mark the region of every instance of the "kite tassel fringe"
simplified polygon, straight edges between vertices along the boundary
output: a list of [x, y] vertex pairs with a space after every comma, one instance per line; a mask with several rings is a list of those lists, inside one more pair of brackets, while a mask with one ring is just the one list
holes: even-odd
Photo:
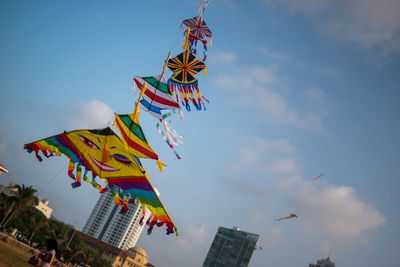
[[[196, 108], [197, 110], [201, 110], [203, 105], [204, 111], [205, 109], [205, 105], [203, 100], [208, 101], [207, 99], [203, 97], [199, 90], [198, 85], [198, 81], [188, 84], [184, 84], [176, 82], [170, 79], [168, 81], [168, 86], [170, 90], [176, 94], [177, 101], [179, 102], [178, 95], [178, 90], [180, 96], [182, 105], [186, 106], [187, 111], [191, 111], [190, 105], [189, 104], [189, 100], [191, 100], [193, 104]], [[193, 95], [196, 94], [196, 97]]]

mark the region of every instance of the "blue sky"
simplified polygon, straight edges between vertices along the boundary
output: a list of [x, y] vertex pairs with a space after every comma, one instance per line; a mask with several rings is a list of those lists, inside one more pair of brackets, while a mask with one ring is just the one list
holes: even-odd
[[[165, 235], [164, 229], [155, 229], [150, 236], [143, 235], [138, 243], [148, 252], [150, 262], [157, 266], [198, 266], [202, 264], [218, 227], [237, 226], [243, 230], [260, 234], [259, 245], [265, 248], [254, 253], [250, 266], [304, 266], [326, 256], [333, 249], [332, 259], [339, 266], [398, 266], [399, 224], [398, 204], [400, 133], [398, 118], [400, 51], [400, 4], [394, 0], [374, 1], [365, 0], [319, 1], [257, 0], [253, 1], [213, 0], [203, 16], [214, 35], [206, 63], [209, 74], [204, 78], [199, 74], [200, 91], [210, 100], [206, 111], [185, 112], [185, 120], [173, 119], [171, 125], [184, 139], [184, 144], [177, 148], [183, 159], [178, 161], [164, 143], [156, 129], [156, 120], [142, 111], [141, 123], [149, 141], [162, 160], [170, 165], [161, 174], [157, 171], [154, 162], [143, 160], [153, 184], [161, 193], [160, 198], [178, 228], [179, 237]], [[9, 168], [12, 181], [33, 186], [38, 189], [40, 198], [48, 198], [57, 218], [82, 228], [99, 195], [87, 184], [72, 190], [67, 173], [67, 159], [49, 159], [39, 163], [34, 156], [23, 151], [23, 144], [69, 130], [107, 126], [114, 112], [126, 113], [132, 111], [136, 96], [130, 92], [133, 76], [158, 75], [169, 50], [174, 55], [180, 53], [184, 35], [178, 27], [183, 19], [195, 16], [198, 1], [56, 1], [0, 1], [0, 10], [0, 87], [3, 101], [0, 116], [0, 163]], [[297, 219], [274, 224], [273, 219], [297, 212]], [[322, 172], [324, 176], [312, 184], [308, 181]], [[9, 178], [3, 173], [0, 177], [3, 183]]]

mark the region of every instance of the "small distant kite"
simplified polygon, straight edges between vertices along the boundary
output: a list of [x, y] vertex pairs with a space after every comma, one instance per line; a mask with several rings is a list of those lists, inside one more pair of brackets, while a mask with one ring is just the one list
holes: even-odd
[[288, 216], [276, 219], [274, 220], [276, 221], [280, 221], [293, 218], [297, 218], [298, 216], [295, 214], [291, 214]]
[[7, 169], [2, 165], [0, 163], [0, 173], [4, 172], [7, 173], [8, 173], [8, 169]]
[[321, 173], [320, 175], [310, 180], [311, 183], [318, 179], [324, 175], [324, 173]]

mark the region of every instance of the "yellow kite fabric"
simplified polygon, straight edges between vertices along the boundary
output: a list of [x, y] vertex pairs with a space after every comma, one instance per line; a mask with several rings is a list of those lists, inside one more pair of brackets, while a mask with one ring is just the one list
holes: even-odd
[[139, 122], [140, 111], [139, 107], [141, 98], [146, 90], [146, 83], [143, 83], [139, 97], [134, 109], [134, 114], [115, 114], [115, 119], [114, 124], [121, 136], [123, 141], [127, 146], [129, 151], [137, 158], [147, 158], [156, 160], [159, 170], [162, 171], [164, 164], [160, 161], [158, 156], [151, 147], [148, 143]]

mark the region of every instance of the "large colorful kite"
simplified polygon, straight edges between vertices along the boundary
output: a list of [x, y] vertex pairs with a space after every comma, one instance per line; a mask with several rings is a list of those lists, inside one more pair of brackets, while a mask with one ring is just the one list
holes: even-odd
[[[101, 193], [111, 189], [116, 201], [116, 203], [123, 206], [123, 211], [127, 210], [128, 204], [139, 200], [145, 213], [147, 207], [153, 213], [148, 221], [150, 226], [148, 230], [151, 234], [154, 225], [160, 226], [165, 224], [167, 228], [167, 234], [173, 233], [176, 229], [154, 190], [145, 171], [118, 136], [108, 127], [107, 128], [90, 130], [79, 130], [66, 132], [25, 145], [24, 148], [29, 152], [35, 152], [37, 158], [42, 161], [41, 153], [46, 157], [65, 155], [70, 161], [68, 169], [68, 175], [74, 180], [73, 187], [81, 186], [81, 179], [91, 183], [94, 187], [98, 188]], [[96, 181], [97, 176], [106, 182], [108, 188], [102, 188]], [[90, 171], [92, 175], [92, 180], [87, 176]]]

